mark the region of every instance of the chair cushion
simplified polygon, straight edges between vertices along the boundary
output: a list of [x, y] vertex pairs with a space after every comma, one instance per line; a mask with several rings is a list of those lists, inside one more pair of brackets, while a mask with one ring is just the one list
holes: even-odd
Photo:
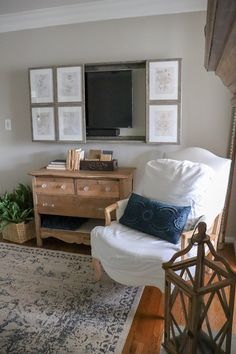
[[198, 163], [185, 160], [184, 161], [180, 161], [169, 159], [156, 159], [148, 162], [146, 166], [144, 180], [142, 195], [148, 198], [155, 199], [162, 202], [179, 206], [184, 206], [189, 205], [191, 208], [186, 225], [185, 230], [189, 230], [193, 228], [200, 217], [204, 216], [203, 220], [210, 226], [213, 222], [216, 215], [212, 213], [212, 196], [217, 192], [214, 189], [215, 172], [212, 168], [202, 163]]
[[122, 224], [139, 231], [158, 237], [174, 244], [178, 243], [181, 234], [184, 228], [189, 213], [191, 208], [190, 206], [175, 206], [159, 202], [133, 193], [130, 197], [123, 215], [119, 221]]
[[[145, 234], [114, 221], [111, 225], [106, 227], [100, 226], [95, 227], [91, 232], [91, 252], [93, 257], [101, 261], [103, 268], [110, 277], [118, 282], [131, 286], [157, 286], [163, 293], [165, 288], [165, 273], [162, 267], [162, 263], [169, 261], [174, 254], [181, 249], [181, 241], [177, 244], [173, 244], [154, 236]], [[197, 248], [193, 247], [188, 257], [195, 257]]]

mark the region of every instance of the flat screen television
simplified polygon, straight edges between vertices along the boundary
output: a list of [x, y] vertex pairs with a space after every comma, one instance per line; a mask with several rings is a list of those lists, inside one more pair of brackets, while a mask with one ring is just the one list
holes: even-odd
[[86, 120], [87, 129], [103, 129], [126, 128], [132, 127], [132, 70], [120, 70], [116, 71], [100, 71], [86, 72], [85, 74]]

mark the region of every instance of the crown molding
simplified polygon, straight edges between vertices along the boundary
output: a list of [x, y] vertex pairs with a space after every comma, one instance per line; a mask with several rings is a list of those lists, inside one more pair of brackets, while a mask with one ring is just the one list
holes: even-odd
[[206, 11], [207, 5], [207, 0], [123, 0], [99, 0], [95, 1], [66, 6], [54, 7], [14, 13], [0, 15], [0, 33], [7, 32], [31, 29], [63, 25], [114, 19], [148, 16], [199, 11]]

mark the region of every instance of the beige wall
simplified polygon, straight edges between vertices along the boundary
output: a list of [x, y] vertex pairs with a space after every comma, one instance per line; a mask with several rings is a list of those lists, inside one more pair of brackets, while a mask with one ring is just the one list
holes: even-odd
[[[198, 146], [208, 149], [221, 156], [226, 156], [231, 122], [230, 95], [219, 79], [212, 73], [207, 73], [203, 67], [204, 55], [204, 37], [205, 13], [180, 14], [98, 22], [6, 33], [0, 34], [0, 152], [0, 193], [15, 186], [19, 182], [30, 182], [28, 171], [39, 168], [53, 158], [63, 157], [70, 146], [78, 146], [72, 144], [50, 143], [31, 143], [31, 134], [27, 69], [30, 67], [100, 62], [174, 58], [178, 57], [183, 58], [182, 69], [182, 131], [181, 146]], [[156, 146], [139, 143], [96, 144], [85, 144], [83, 148], [87, 150], [92, 147], [112, 149], [120, 165], [131, 165], [137, 167], [136, 190], [140, 187], [140, 177], [144, 162], [152, 158], [160, 156], [160, 152], [170, 149], [174, 150], [179, 146]], [[4, 131], [4, 121], [7, 117], [12, 119], [12, 132]]]

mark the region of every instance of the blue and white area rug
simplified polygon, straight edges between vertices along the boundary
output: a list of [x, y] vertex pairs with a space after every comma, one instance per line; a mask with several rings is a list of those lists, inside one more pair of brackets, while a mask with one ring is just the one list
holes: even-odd
[[91, 257], [87, 256], [0, 243], [0, 354], [95, 354], [109, 353], [121, 354], [127, 336], [142, 293], [142, 288], [124, 286], [114, 282], [105, 275], [100, 282], [95, 282], [93, 270], [91, 264]]

